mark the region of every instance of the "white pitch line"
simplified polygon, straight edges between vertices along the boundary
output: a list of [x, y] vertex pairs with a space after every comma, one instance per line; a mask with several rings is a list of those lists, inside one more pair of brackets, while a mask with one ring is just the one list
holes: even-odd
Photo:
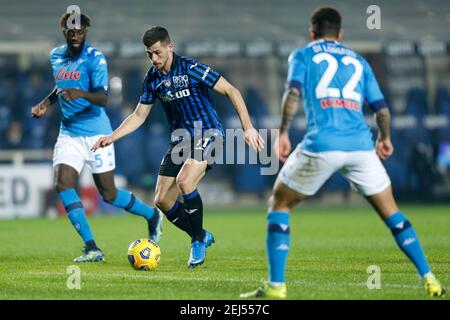
[[[149, 272], [148, 274], [126, 274], [118, 272], [104, 273], [82, 272], [81, 276], [106, 278], [110, 277], [142, 279], [146, 279], [150, 280], [154, 279], [159, 280], [188, 281], [193, 281], [212, 282], [216, 281], [221, 282], [248, 283], [254, 283], [259, 280], [249, 280], [232, 278], [220, 279], [213, 279], [206, 277], [193, 277], [175, 276], [163, 275]], [[363, 282], [359, 283], [349, 282], [329, 282], [305, 280], [295, 280], [288, 282], [288, 285], [303, 286], [311, 286], [315, 285], [331, 287], [365, 287], [367, 283]], [[380, 287], [393, 288], [416, 289], [421, 288], [421, 285], [391, 284], [382, 283]], [[53, 272], [44, 271], [40, 272], [28, 272], [29, 275], [44, 276], [67, 276], [67, 274], [63, 272]]]
[[[239, 282], [253, 282], [253, 280], [233, 279], [219, 279], [215, 280], [207, 277], [188, 277], [174, 276], [162, 275], [154, 273], [146, 275], [142, 274], [138, 274], [134, 275], [115, 272], [109, 273], [102, 273], [82, 272], [81, 276], [108, 278], [109, 277], [127, 278], [148, 279], [155, 279], [185, 281], [216, 281]], [[67, 276], [67, 274], [63, 272], [50, 272], [44, 271], [42, 272], [28, 272], [27, 274], [31, 275], [44, 276]]]

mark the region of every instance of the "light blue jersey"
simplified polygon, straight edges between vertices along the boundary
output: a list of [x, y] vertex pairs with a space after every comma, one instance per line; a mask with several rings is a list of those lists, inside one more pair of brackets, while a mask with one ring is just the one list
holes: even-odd
[[312, 152], [373, 150], [374, 146], [371, 132], [364, 119], [362, 107], [365, 99], [373, 111], [386, 107], [385, 100], [370, 66], [360, 55], [336, 41], [317, 40], [292, 52], [289, 58], [289, 67], [287, 81], [287, 87], [297, 87], [303, 93], [305, 113], [307, 120], [307, 132], [301, 143], [302, 149]]
[[[80, 55], [76, 56], [71, 56], [67, 54], [67, 44], [52, 50], [50, 54], [50, 60], [57, 89], [71, 88], [80, 89], [84, 91], [92, 92], [103, 91], [107, 94], [108, 86], [108, 78], [107, 63], [103, 54], [95, 48], [86, 43]], [[64, 101], [62, 95], [58, 94], [58, 98], [61, 109], [61, 121], [60, 134], [72, 136], [92, 136], [104, 134], [110, 134], [112, 130], [110, 122], [103, 107], [92, 103], [86, 99], [82, 98], [76, 99], [69, 101]]]

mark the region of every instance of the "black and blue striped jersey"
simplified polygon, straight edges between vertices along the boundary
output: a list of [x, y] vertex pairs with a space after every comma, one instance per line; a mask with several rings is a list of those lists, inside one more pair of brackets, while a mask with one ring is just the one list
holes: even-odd
[[177, 129], [187, 129], [193, 137], [194, 135], [194, 128], [197, 134], [199, 126], [202, 128], [202, 133], [209, 129], [218, 129], [224, 136], [224, 131], [222, 123], [215, 109], [214, 101], [210, 94], [209, 89], [212, 89], [220, 78], [220, 74], [208, 66], [188, 57], [177, 56], [174, 52], [173, 59], [170, 71], [166, 74], [153, 67], [149, 69], [143, 83], [143, 93], [139, 101], [144, 104], [154, 104], [157, 98], [161, 101], [163, 107], [172, 132]]

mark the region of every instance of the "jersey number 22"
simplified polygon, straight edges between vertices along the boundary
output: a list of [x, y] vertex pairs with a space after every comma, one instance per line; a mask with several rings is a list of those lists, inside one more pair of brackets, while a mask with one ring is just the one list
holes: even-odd
[[[328, 64], [327, 68], [323, 74], [315, 89], [316, 98], [321, 99], [329, 97], [334, 98], [341, 98], [341, 93], [339, 88], [334, 88], [329, 86], [338, 69], [338, 62], [336, 58], [330, 54], [326, 53], [319, 53], [314, 56], [312, 60], [319, 65], [322, 61], [326, 61]], [[353, 65], [355, 69], [354, 72], [348, 81], [342, 89], [342, 98], [360, 101], [361, 96], [355, 89], [362, 76], [363, 68], [362, 64], [355, 58], [348, 56], [344, 56], [341, 60], [344, 65]]]

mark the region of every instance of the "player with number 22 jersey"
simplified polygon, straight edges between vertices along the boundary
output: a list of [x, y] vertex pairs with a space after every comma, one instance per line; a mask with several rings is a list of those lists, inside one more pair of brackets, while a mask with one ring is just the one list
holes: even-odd
[[[278, 176], [269, 202], [267, 236], [266, 245], [269, 269], [269, 279], [259, 288], [254, 291], [242, 294], [242, 297], [264, 297], [287, 298], [287, 290], [285, 280], [286, 265], [290, 242], [290, 213], [297, 204], [315, 194], [324, 183], [336, 172], [341, 173], [351, 184], [353, 188], [364, 196], [373, 207], [391, 231], [397, 244], [414, 265], [429, 295], [443, 296], [446, 292], [432, 272], [411, 222], [407, 218], [399, 209], [393, 196], [390, 180], [380, 160], [386, 159], [394, 152], [390, 137], [390, 114], [383, 96], [370, 66], [360, 55], [339, 42], [343, 35], [341, 27], [341, 15], [332, 7], [323, 7], [316, 10], [311, 17], [310, 36], [313, 41], [304, 47], [293, 51], [289, 58], [289, 66], [286, 89], [282, 101], [283, 117], [276, 151], [281, 161], [286, 161]], [[304, 105], [307, 121], [307, 131], [302, 141], [290, 155], [291, 145], [288, 133], [290, 124], [298, 107], [300, 96], [304, 97]], [[365, 123], [362, 108], [365, 99], [376, 115], [376, 120], [379, 131], [375, 147], [369, 127]]]

